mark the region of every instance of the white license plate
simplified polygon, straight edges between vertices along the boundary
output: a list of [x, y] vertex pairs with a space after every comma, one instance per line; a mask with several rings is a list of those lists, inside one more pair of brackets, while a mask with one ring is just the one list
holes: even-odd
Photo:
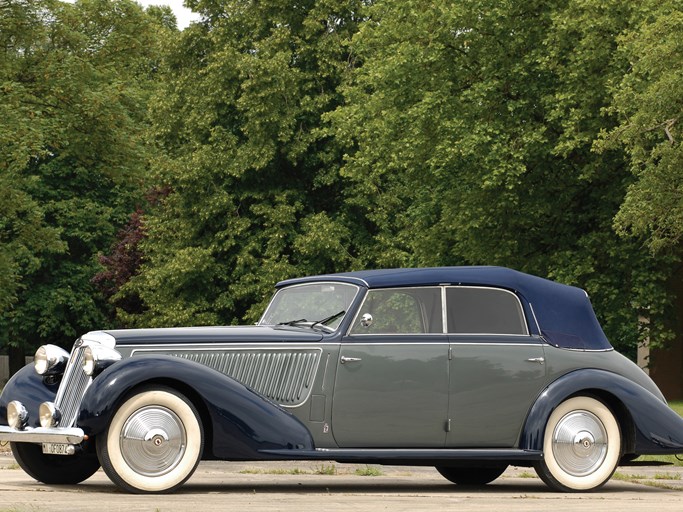
[[68, 444], [56, 443], [42, 443], [42, 454], [63, 455], [71, 455], [74, 453], [74, 449], [72, 445]]

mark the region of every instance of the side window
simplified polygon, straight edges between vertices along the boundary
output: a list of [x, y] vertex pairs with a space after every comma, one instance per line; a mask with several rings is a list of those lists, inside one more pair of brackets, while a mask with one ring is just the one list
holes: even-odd
[[528, 331], [519, 299], [512, 292], [491, 288], [461, 287], [450, 287], [446, 289], [448, 333], [457, 334], [500, 334], [527, 335]]
[[442, 314], [440, 290], [436, 288], [408, 288], [404, 289], [370, 290], [367, 295], [351, 329], [351, 334], [401, 334], [442, 333]]

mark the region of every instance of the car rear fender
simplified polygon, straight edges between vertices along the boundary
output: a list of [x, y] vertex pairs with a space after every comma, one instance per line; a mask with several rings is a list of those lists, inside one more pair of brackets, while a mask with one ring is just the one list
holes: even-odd
[[194, 402], [202, 417], [205, 434], [211, 436], [207, 443], [212, 453], [205, 453], [204, 458], [239, 460], [263, 459], [269, 458], [258, 452], [265, 450], [314, 450], [314, 444], [310, 433], [303, 423], [284, 409], [230, 377], [198, 363], [177, 357], [161, 355], [146, 355], [128, 358], [111, 366], [96, 378], [86, 392], [83, 398], [77, 424], [88, 435], [97, 435], [105, 431], [113, 415], [121, 403], [139, 387], [157, 384], [174, 387]]
[[597, 369], [580, 369], [564, 375], [549, 385], [539, 396], [531, 408], [526, 420], [520, 441], [520, 449], [542, 450], [546, 423], [553, 410], [569, 397], [579, 395], [592, 395], [602, 399], [610, 406], [620, 422], [622, 432], [632, 433], [633, 438], [625, 440], [636, 454], [667, 454], [683, 453], [683, 419], [656, 396], [638, 384], [616, 373]]

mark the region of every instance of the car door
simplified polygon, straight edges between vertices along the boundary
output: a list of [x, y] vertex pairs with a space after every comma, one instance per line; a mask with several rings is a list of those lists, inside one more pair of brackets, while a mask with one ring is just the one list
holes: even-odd
[[446, 447], [513, 447], [517, 441], [528, 411], [546, 384], [546, 370], [543, 341], [530, 333], [519, 298], [511, 291], [481, 287], [448, 287], [446, 291], [447, 321], [450, 345], [449, 424]]
[[446, 415], [448, 404], [448, 338], [443, 332], [441, 290], [437, 287], [426, 287], [369, 291], [349, 332], [342, 341], [334, 391], [332, 414], [332, 431], [338, 445], [343, 448], [380, 447], [404, 448], [443, 447], [445, 440]]

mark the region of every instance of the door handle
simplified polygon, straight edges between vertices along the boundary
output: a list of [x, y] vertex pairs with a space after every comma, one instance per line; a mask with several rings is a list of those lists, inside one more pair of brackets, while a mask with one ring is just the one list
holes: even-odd
[[344, 364], [350, 362], [357, 362], [363, 360], [360, 358], [341, 356], [341, 364]]
[[542, 365], [543, 365], [545, 361], [544, 357], [537, 357], [535, 358], [530, 358], [526, 360], [527, 362], [538, 363]]

